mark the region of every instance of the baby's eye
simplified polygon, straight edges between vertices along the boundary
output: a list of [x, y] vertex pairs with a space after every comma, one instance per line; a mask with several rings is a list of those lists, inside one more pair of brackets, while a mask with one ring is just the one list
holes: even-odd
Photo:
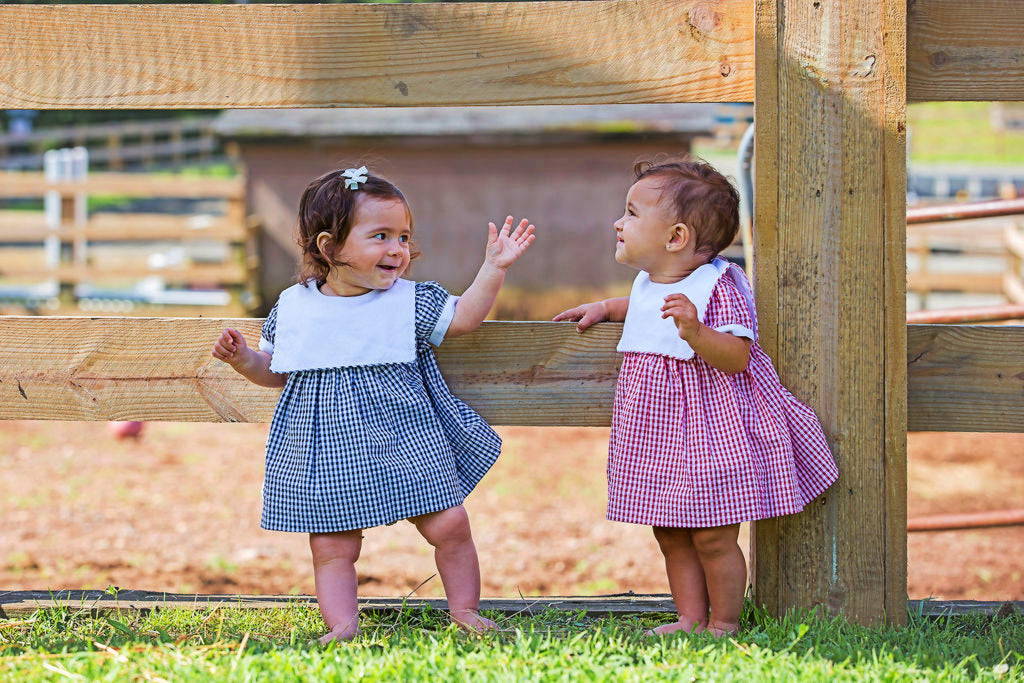
[[628, 211], [627, 209], [627, 214], [631, 216], [636, 216], [636, 212], [630, 209]]
[[399, 238], [402, 243], [407, 243], [410, 241], [411, 237], [408, 235], [403, 235]]
[[380, 233], [374, 234], [371, 239], [377, 239], [382, 240], [386, 239], [386, 235], [382, 232]]

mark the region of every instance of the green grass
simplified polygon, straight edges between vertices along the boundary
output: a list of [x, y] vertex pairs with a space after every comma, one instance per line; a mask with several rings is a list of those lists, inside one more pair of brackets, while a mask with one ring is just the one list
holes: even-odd
[[999, 166], [1024, 164], [1024, 131], [999, 132], [993, 129], [990, 117], [992, 104], [983, 102], [943, 102], [914, 104], [907, 107], [908, 127], [909, 135], [908, 140], [911, 162], [983, 165]]
[[25, 620], [0, 621], [0, 680], [70, 679], [75, 680], [444, 680], [454, 675], [472, 680], [534, 680], [899, 681], [1024, 680], [1024, 618], [1019, 615], [993, 620], [979, 616], [929, 620], [912, 614], [908, 628], [866, 628], [809, 613], [774, 619], [748, 607], [741, 637], [717, 641], [704, 635], [645, 640], [642, 630], [669, 620], [666, 615], [594, 620], [581, 613], [550, 611], [535, 616], [495, 617], [504, 631], [479, 638], [464, 635], [448, 625], [445, 613], [429, 610], [363, 614], [361, 637], [351, 644], [322, 648], [308, 643], [324, 631], [317, 610], [297, 604], [281, 610], [167, 610], [146, 616], [125, 612], [116, 617], [94, 618], [72, 607], [39, 611]]

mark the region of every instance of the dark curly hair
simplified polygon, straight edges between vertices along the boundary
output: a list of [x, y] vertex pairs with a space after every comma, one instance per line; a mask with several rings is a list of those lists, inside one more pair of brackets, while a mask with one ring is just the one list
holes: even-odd
[[[409, 218], [410, 230], [413, 226], [412, 213], [407, 200], [400, 190], [388, 180], [367, 173], [367, 181], [359, 183], [357, 190], [347, 189], [348, 179], [343, 176], [344, 169], [335, 169], [313, 180], [304, 191], [299, 202], [297, 243], [302, 253], [302, 262], [297, 279], [298, 283], [305, 285], [311, 279], [319, 286], [323, 285], [331, 268], [346, 265], [335, 260], [333, 254], [343, 246], [350, 232], [356, 208], [357, 198], [361, 195], [377, 199], [401, 201], [406, 207]], [[323, 231], [330, 235], [330, 253], [322, 253], [317, 243], [317, 237]], [[410, 245], [412, 259], [419, 255]]]
[[674, 220], [685, 224], [693, 230], [696, 238], [695, 251], [699, 254], [706, 254], [709, 261], [730, 245], [736, 237], [739, 227], [739, 194], [727, 178], [710, 164], [699, 159], [684, 158], [676, 160], [637, 162], [634, 166], [635, 181], [650, 177], [664, 180], [661, 186], [663, 200], [670, 208]]

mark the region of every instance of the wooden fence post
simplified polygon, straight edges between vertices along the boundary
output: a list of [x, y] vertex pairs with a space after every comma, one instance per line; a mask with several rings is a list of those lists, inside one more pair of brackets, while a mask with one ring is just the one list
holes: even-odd
[[820, 416], [840, 469], [840, 480], [799, 515], [756, 523], [753, 576], [757, 600], [776, 614], [791, 608], [821, 605], [861, 623], [906, 621], [906, 453], [905, 200], [906, 0], [847, 0], [837, 3], [802, 0], [756, 0], [755, 49], [757, 70], [755, 102], [757, 195], [755, 204], [756, 282], [762, 344], [775, 361], [784, 383]]

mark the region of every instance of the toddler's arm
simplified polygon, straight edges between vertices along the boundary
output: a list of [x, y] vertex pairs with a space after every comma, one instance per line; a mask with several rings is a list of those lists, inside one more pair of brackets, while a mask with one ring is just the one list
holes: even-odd
[[477, 329], [491, 309], [502, 285], [507, 268], [521, 256], [534, 240], [534, 226], [525, 219], [512, 231], [513, 216], [508, 216], [500, 231], [496, 227], [494, 223], [489, 223], [489, 232], [487, 248], [484, 262], [473, 283], [458, 300], [452, 321], [445, 335], [446, 339], [464, 335]]
[[672, 317], [676, 324], [681, 338], [689, 344], [694, 351], [713, 367], [728, 374], [733, 374], [744, 371], [748, 366], [752, 341], [748, 339], [714, 329], [702, 323], [698, 318], [696, 307], [684, 294], [671, 294], [666, 297], [662, 310], [662, 318]]
[[620, 322], [624, 321], [628, 310], [629, 297], [618, 297], [581, 305], [558, 314], [554, 317], [552, 321], [578, 321], [577, 329], [580, 333], [595, 323], [606, 321]]
[[269, 368], [272, 356], [263, 351], [253, 349], [248, 346], [243, 335], [233, 328], [225, 328], [215, 344], [212, 353], [213, 357], [231, 365], [233, 369], [257, 385], [274, 388], [284, 387], [287, 379], [287, 374], [272, 372]]

